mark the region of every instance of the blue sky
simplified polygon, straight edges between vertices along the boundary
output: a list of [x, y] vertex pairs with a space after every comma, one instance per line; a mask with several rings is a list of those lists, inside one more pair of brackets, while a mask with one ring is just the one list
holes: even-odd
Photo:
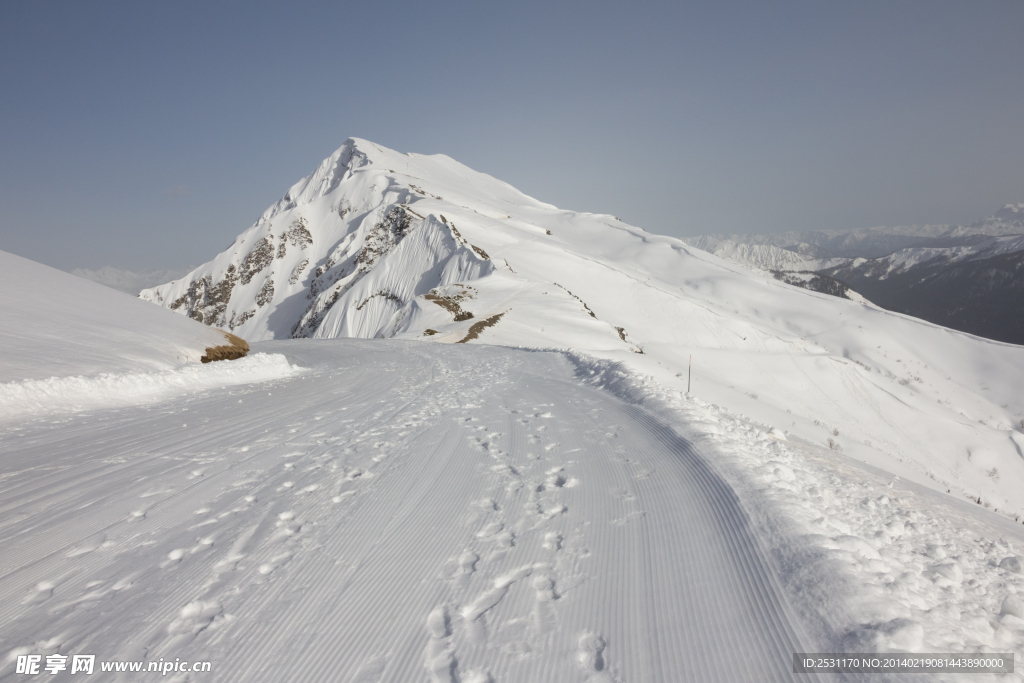
[[206, 262], [349, 136], [363, 137], [400, 151], [446, 154], [562, 208], [615, 214], [650, 231], [673, 235], [852, 228], [876, 225], [972, 222], [1024, 197], [1024, 2], [825, 2], [579, 3], [85, 2], [0, 2], [0, 249], [60, 267], [174, 268]]

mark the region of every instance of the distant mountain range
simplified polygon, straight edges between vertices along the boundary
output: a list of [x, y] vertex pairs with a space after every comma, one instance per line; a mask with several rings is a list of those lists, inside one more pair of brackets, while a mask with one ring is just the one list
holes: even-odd
[[775, 277], [790, 284], [850, 299], [864, 298], [884, 308], [995, 340], [1024, 345], [1024, 204], [1007, 204], [994, 215], [966, 226], [943, 225], [879, 227], [848, 231], [790, 232], [766, 235], [708, 235], [686, 238], [682, 241], [730, 260], [772, 272]]

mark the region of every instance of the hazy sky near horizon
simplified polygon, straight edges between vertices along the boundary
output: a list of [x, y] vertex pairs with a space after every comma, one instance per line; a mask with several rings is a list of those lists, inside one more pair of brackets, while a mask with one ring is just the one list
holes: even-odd
[[856, 228], [877, 225], [974, 222], [1009, 202], [1024, 202], [1024, 1], [929, 1], [642, 3], [579, 2], [451, 3], [38, 1], [0, 4], [0, 248], [60, 268], [176, 268], [208, 261], [349, 136], [362, 137], [403, 152], [443, 153], [564, 209], [610, 213], [653, 232], [680, 236], [705, 233]]

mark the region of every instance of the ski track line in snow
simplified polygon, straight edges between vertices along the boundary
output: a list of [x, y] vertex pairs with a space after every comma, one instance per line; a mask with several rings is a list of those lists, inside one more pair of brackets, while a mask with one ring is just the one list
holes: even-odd
[[559, 355], [490, 348], [332, 341], [328, 343], [267, 343], [268, 351], [286, 352], [309, 371], [300, 376], [171, 399], [159, 404], [38, 420], [2, 430], [0, 604], [1, 678], [11, 674], [16, 653], [95, 653], [100, 658], [210, 660], [217, 681], [336, 680], [381, 681], [791, 681], [791, 653], [811, 648], [737, 497], [692, 445], [643, 410], [575, 380], [571, 365]]

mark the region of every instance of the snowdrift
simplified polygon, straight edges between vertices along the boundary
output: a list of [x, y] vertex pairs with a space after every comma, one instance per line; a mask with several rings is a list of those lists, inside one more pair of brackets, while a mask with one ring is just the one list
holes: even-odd
[[160, 372], [108, 373], [92, 376], [53, 377], [41, 380], [30, 380], [0, 384], [0, 414], [5, 419], [79, 411], [94, 408], [108, 408], [149, 403], [174, 396], [228, 386], [285, 378], [301, 372], [279, 354], [258, 354], [229, 363], [218, 363], [209, 367], [194, 364]]
[[793, 287], [670, 238], [653, 235], [611, 216], [562, 211], [442, 155], [403, 154], [352, 138], [269, 209], [224, 252], [179, 281], [141, 292], [142, 297], [196, 320], [229, 329], [250, 340], [314, 337], [408, 338], [447, 343], [462, 342], [481, 321], [495, 321], [468, 342], [574, 350], [623, 363], [673, 390], [685, 390], [692, 355], [692, 393], [702, 400], [826, 450], [860, 459], [890, 472], [1015, 516], [1024, 509], [1024, 348], [980, 339], [860, 302], [842, 300]]

